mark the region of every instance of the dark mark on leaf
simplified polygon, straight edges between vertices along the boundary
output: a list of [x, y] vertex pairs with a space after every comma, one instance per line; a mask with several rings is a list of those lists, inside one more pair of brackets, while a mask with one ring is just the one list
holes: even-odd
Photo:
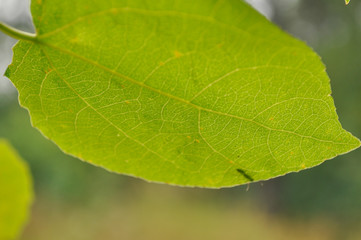
[[243, 170], [241, 169], [237, 169], [237, 173], [238, 172], [244, 176], [244, 177], [250, 181], [254, 181], [254, 179]]

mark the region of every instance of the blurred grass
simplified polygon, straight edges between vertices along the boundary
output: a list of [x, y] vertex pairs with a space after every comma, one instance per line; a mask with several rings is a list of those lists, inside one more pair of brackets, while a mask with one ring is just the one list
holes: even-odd
[[296, 221], [291, 221], [287, 218], [266, 214], [252, 202], [239, 199], [233, 202], [223, 201], [216, 197], [209, 199], [212, 195], [201, 190], [201, 194], [196, 190], [174, 188], [161, 185], [148, 184], [138, 182], [131, 191], [127, 191], [125, 197], [121, 192], [117, 198], [102, 198], [99, 203], [94, 203], [87, 206], [73, 208], [58, 202], [42, 199], [37, 203], [34, 213], [34, 221], [29, 225], [23, 240], [38, 239], [52, 239], [56, 240], [67, 239], [87, 240], [114, 239], [153, 239], [157, 240], [166, 239], [180, 240], [185, 239], [193, 240], [204, 239], [245, 239], [252, 240], [267, 239], [271, 240], [306, 239], [313, 240], [334, 239], [338, 234], [335, 222], [325, 218], [317, 217], [308, 222]]

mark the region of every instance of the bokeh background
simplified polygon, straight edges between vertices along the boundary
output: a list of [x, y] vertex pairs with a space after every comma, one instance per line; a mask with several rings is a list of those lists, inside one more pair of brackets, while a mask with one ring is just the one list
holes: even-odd
[[[326, 239], [361, 240], [361, 149], [336, 158], [310, 170], [260, 183], [250, 184], [248, 191], [246, 186], [217, 190], [183, 188], [145, 182], [141, 180], [109, 173], [102, 169], [97, 168], [65, 155], [51, 142], [45, 139], [36, 129], [32, 128], [27, 111], [19, 107], [16, 90], [8, 80], [2, 76], [12, 57], [11, 46], [16, 42], [0, 33], [0, 137], [8, 139], [17, 149], [30, 165], [35, 181], [36, 200], [33, 206], [31, 218], [22, 236], [22, 240], [60, 240], [170, 239], [174, 240], [181, 239], [294, 239], [321, 240]], [[305, 41], [319, 53], [327, 67], [340, 120], [344, 127], [361, 138], [361, 1], [354, 0], [346, 7], [343, 0], [249, 0], [250, 3], [272, 21], [291, 34]], [[28, 0], [0, 0], [0, 20], [26, 31], [33, 31]]]

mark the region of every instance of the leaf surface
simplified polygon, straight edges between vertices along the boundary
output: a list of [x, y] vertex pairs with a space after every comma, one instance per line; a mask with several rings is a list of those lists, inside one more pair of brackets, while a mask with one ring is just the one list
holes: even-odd
[[34, 125], [66, 152], [88, 162], [116, 172], [144, 178], [148, 180], [188, 186], [221, 187], [238, 185], [253, 181], [263, 180], [317, 165], [328, 159], [359, 147], [360, 141], [341, 128], [331, 95], [329, 79], [319, 57], [303, 43], [284, 33], [245, 3], [237, 0], [162, 0], [158, 1], [142, 0], [116, 0], [111, 1], [89, 0], [65, 1], [61, 0], [45, 1], [32, 1], [32, 12], [38, 37], [35, 42], [20, 41], [14, 49], [14, 60], [6, 73], [20, 92], [20, 103], [29, 110]]
[[18, 155], [12, 147], [5, 141], [0, 139], [0, 214], [0, 240], [12, 240], [17, 238], [23, 227], [28, 217], [29, 208], [33, 198], [32, 181], [27, 165]]

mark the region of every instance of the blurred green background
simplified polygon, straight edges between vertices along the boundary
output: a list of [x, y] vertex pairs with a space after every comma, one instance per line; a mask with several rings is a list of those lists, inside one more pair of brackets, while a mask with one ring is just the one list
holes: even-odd
[[[145, 182], [141, 180], [110, 173], [65, 155], [51, 142], [45, 139], [36, 129], [32, 128], [27, 111], [18, 106], [16, 90], [5, 77], [0, 77], [0, 137], [8, 139], [29, 163], [35, 180], [36, 200], [32, 210], [32, 216], [22, 236], [22, 240], [52, 240], [149, 239], [330, 239], [361, 239], [361, 149], [327, 162], [313, 169], [264, 182], [251, 184], [248, 191], [246, 186], [217, 190], [183, 188]], [[361, 1], [354, 0], [346, 7], [343, 0], [251, 0], [250, 2], [271, 20], [291, 34], [305, 41], [317, 51], [327, 67], [339, 118], [344, 127], [360, 138], [361, 132]], [[27, 31], [32, 30], [27, 0], [0, 0], [0, 20]], [[16, 42], [0, 34], [0, 76], [4, 72], [11, 59], [11, 46]]]

